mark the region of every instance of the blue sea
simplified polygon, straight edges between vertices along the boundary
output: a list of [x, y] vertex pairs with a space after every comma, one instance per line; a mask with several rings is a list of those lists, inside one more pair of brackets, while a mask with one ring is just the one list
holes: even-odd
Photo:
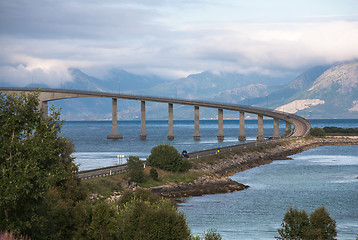
[[[215, 228], [226, 239], [274, 239], [283, 217], [288, 208], [292, 206], [311, 212], [323, 204], [337, 223], [338, 239], [356, 239], [358, 231], [358, 171], [358, 146], [323, 146], [300, 153], [292, 156], [293, 160], [283, 160], [235, 174], [231, 177], [236, 181], [251, 186], [248, 190], [225, 194], [218, 194], [184, 199], [184, 202], [179, 204], [179, 209], [185, 213], [193, 234], [201, 234], [209, 228]], [[94, 122], [90, 121], [66, 122], [62, 129], [62, 134], [74, 142], [76, 151], [74, 155], [81, 170], [90, 169], [124, 163], [126, 158], [130, 155], [135, 155], [145, 159], [150, 153], [151, 148], [159, 144], [171, 144], [179, 150], [194, 151], [243, 143], [237, 140], [239, 132], [239, 121], [233, 120], [224, 120], [224, 129], [225, 139], [222, 143], [216, 140], [217, 128], [217, 120], [206, 120], [200, 121], [200, 132], [202, 136], [200, 141], [193, 141], [194, 125], [193, 121], [174, 121], [175, 140], [169, 142], [166, 137], [168, 130], [167, 121], [157, 121], [147, 121], [147, 140], [143, 141], [139, 140], [140, 128], [140, 121], [118, 121], [118, 132], [123, 136], [123, 140], [107, 140], [106, 136], [111, 134], [111, 121]], [[312, 127], [334, 126], [348, 128], [358, 128], [358, 120], [345, 120], [334, 119], [330, 120], [310, 120]], [[257, 133], [257, 120], [245, 120], [246, 128], [247, 142], [255, 141]], [[268, 137], [273, 134], [273, 121], [269, 119], [264, 119], [264, 134]], [[280, 135], [284, 132], [285, 124], [280, 121]], [[124, 159], [118, 159], [117, 155], [124, 155]]]

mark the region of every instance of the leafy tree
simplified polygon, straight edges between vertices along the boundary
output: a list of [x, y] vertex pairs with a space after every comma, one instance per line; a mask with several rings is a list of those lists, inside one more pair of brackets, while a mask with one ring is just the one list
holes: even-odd
[[129, 156], [129, 158], [127, 160], [127, 165], [126, 169], [129, 174], [131, 181], [137, 182], [139, 183], [144, 182], [144, 166], [143, 161], [141, 161], [139, 157], [135, 156]]
[[222, 238], [220, 234], [218, 233], [217, 233], [215, 229], [211, 229], [211, 228], [206, 232], [204, 232], [204, 240], [222, 240]]
[[316, 127], [310, 130], [310, 134], [313, 136], [319, 137], [323, 137], [327, 134], [325, 132], [322, 128]]
[[331, 240], [336, 239], [337, 234], [336, 227], [336, 221], [330, 217], [328, 212], [327, 211], [324, 206], [317, 208], [310, 216], [310, 229], [311, 227], [308, 237], [310, 239], [322, 239]]
[[[0, 94], [0, 204], [0, 230], [11, 230], [16, 234], [27, 235], [34, 239], [57, 238], [61, 235], [66, 236], [72, 236], [77, 229], [72, 219], [81, 214], [75, 213], [78, 203], [85, 198], [86, 194], [80, 191], [73, 193], [79, 189], [80, 180], [76, 179], [77, 168], [72, 159], [73, 146], [68, 140], [58, 135], [61, 128], [60, 113], [51, 108], [49, 118], [43, 118], [39, 106], [38, 93], [17, 96]], [[61, 223], [68, 223], [61, 231]], [[57, 214], [62, 213], [62, 218]], [[66, 212], [61, 211], [66, 208]]]
[[222, 238], [222, 237], [218, 232], [217, 234], [216, 229], [211, 229], [211, 228], [206, 232], [204, 231], [202, 239], [199, 235], [197, 236], [191, 236], [190, 240], [221, 240]]
[[305, 210], [298, 210], [297, 208], [293, 208], [291, 207], [286, 213], [283, 220], [282, 225], [281, 223], [282, 228], [277, 230], [280, 235], [280, 237], [275, 237], [278, 239], [286, 240], [291, 239], [304, 239], [305, 234], [308, 230], [310, 225], [309, 222], [309, 218]]
[[103, 201], [98, 201], [93, 207], [92, 215], [92, 219], [91, 223], [89, 227], [89, 238], [92, 239], [96, 240], [113, 239], [118, 238], [118, 226], [115, 212], [108, 203], [107, 203]]
[[291, 207], [286, 213], [283, 220], [281, 229], [278, 229], [278, 233], [281, 235], [276, 239], [302, 239], [319, 240], [324, 239], [331, 240], [336, 239], [337, 234], [336, 229], [336, 224], [335, 220], [331, 219], [328, 213], [324, 207], [319, 207], [308, 217], [307, 213], [303, 210], [299, 210]]
[[148, 192], [142, 190], [129, 197], [130, 193], [126, 198], [126, 202], [120, 202], [117, 207], [120, 231], [120, 238], [126, 240], [136, 239], [140, 240], [149, 239], [189, 239], [190, 235], [190, 231], [187, 225], [186, 219], [183, 213], [179, 213], [175, 203], [168, 199], [164, 199], [157, 196], [152, 195]]
[[150, 170], [150, 176], [153, 180], [158, 181], [158, 173], [156, 169], [152, 168]]
[[181, 154], [172, 146], [170, 145], [162, 144], [152, 148], [151, 153], [147, 160], [147, 164], [150, 166], [157, 167], [164, 170], [175, 172], [184, 172], [190, 169], [192, 167], [191, 166], [190, 162], [182, 158]]

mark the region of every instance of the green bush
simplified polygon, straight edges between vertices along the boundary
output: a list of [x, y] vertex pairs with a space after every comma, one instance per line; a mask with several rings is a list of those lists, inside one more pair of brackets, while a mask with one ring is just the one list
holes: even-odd
[[313, 136], [319, 137], [323, 137], [327, 134], [325, 132], [322, 128], [316, 127], [312, 129], [311, 128], [310, 134]]
[[347, 128], [331, 127], [325, 127], [322, 129], [326, 132], [324, 133], [331, 133], [348, 134], [358, 134], [358, 128]]
[[205, 230], [202, 239], [199, 235], [195, 236], [191, 236], [190, 239], [191, 240], [222, 240], [222, 236], [218, 233], [217, 234], [216, 229], [211, 229], [210, 227], [206, 233]]
[[144, 166], [143, 161], [141, 161], [139, 157], [135, 156], [129, 156], [127, 160], [127, 165], [126, 169], [128, 173], [131, 180], [132, 181], [139, 183], [141, 183], [145, 181], [144, 174]]
[[320, 239], [334, 240], [337, 235], [336, 226], [336, 222], [329, 215], [326, 209], [323, 206], [316, 209], [309, 217], [305, 210], [300, 210], [291, 207], [286, 213], [283, 220], [282, 225], [281, 223], [282, 228], [278, 229], [279, 237], [276, 236], [276, 239], [286, 240], [287, 239], [299, 239], [322, 240]]
[[204, 232], [204, 240], [222, 240], [222, 238], [220, 234], [216, 232], [216, 229], [210, 229], [206, 232]]
[[154, 181], [158, 181], [158, 173], [156, 169], [152, 168], [151, 170], [150, 168], [150, 176]]
[[148, 166], [152, 166], [155, 167], [165, 170], [175, 172], [184, 172], [190, 169], [191, 167], [191, 163], [187, 160], [182, 158], [181, 154], [173, 147], [174, 146], [169, 145], [162, 144], [152, 148], [151, 153], [147, 160], [147, 161]]
[[115, 212], [107, 202], [103, 201], [97, 201], [92, 207], [92, 213], [91, 222], [88, 228], [88, 234], [90, 239], [113, 239], [118, 238], [118, 226]]
[[119, 233], [122, 240], [143, 239], [190, 239], [190, 230], [187, 224], [186, 219], [184, 214], [178, 211], [175, 203], [168, 199], [164, 199], [157, 196], [152, 196], [149, 192], [141, 191], [132, 195], [132, 197], [127, 196], [126, 202], [121, 202], [118, 206], [118, 219]]

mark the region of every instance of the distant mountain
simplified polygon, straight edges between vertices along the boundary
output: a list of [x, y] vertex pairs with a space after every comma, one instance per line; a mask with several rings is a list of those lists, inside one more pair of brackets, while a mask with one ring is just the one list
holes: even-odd
[[[277, 89], [277, 85], [283, 82], [288, 82], [287, 77], [280, 77], [278, 78], [255, 74], [250, 74], [246, 75], [237, 73], [228, 73], [224, 72], [218, 73], [208, 71], [196, 74], [192, 74], [186, 77], [177, 80], [156, 85], [155, 87], [138, 91], [134, 91], [136, 94], [169, 97], [175, 97], [189, 99], [197, 99], [210, 100], [225, 101], [228, 97], [226, 94], [230, 95], [235, 93], [235, 88], [238, 94], [243, 94], [239, 98], [233, 96], [229, 98], [237, 98], [236, 103], [241, 99], [246, 99], [247, 96], [252, 97], [264, 96], [273, 89]], [[268, 90], [258, 94], [256, 88], [251, 86], [260, 84], [261, 88], [263, 87]], [[239, 89], [244, 89], [249, 92], [240, 91]]]
[[[315, 67], [302, 74], [287, 86], [274, 92], [268, 96], [270, 107], [298, 114], [310, 118], [358, 118], [358, 61], [350, 61], [352, 62], [341, 63], [330, 66]], [[259, 106], [264, 106], [266, 102], [262, 99], [256, 104]]]
[[[113, 69], [102, 79], [96, 78], [85, 73], [78, 69], [68, 69], [74, 81], [63, 84], [63, 88], [95, 91], [114, 92], [120, 92], [143, 95], [204, 100], [271, 108], [293, 113], [310, 118], [358, 118], [358, 60], [326, 66], [318, 66], [310, 69], [299, 75], [291, 82], [281, 78], [277, 79], [253, 74], [246, 75], [234, 73], [214, 73], [209, 71], [190, 75], [186, 77], [172, 81], [165, 80], [155, 76], [146, 76], [133, 74], [120, 69]], [[86, 120], [111, 119], [111, 100], [96, 98], [81, 98], [68, 100], [54, 101], [55, 106], [63, 108], [62, 116], [69, 120]], [[119, 119], [138, 119], [140, 115], [140, 102], [120, 99], [118, 106]], [[147, 103], [147, 119], [167, 119], [167, 107], [160, 103]], [[193, 119], [192, 107], [176, 105], [174, 109], [175, 119]], [[214, 109], [200, 108], [200, 118], [215, 118], [217, 113]], [[223, 113], [225, 118], [237, 117], [236, 113], [228, 112]], [[277, 82], [286, 84], [277, 87]], [[33, 84], [35, 88], [39, 84]], [[40, 87], [47, 87], [45, 84]]]
[[[295, 99], [295, 95], [301, 91], [303, 91], [312, 85], [315, 80], [328, 69], [331, 67], [329, 66], [317, 66], [308, 70], [301, 74], [297, 77], [290, 83], [283, 87], [277, 89], [264, 97], [251, 99], [250, 101], [252, 105], [264, 106], [267, 107], [267, 101], [270, 108], [274, 108], [284, 103]], [[246, 104], [243, 100], [240, 104]]]
[[115, 68], [110, 70], [108, 74], [105, 78], [107, 82], [111, 82], [112, 84], [116, 85], [116, 89], [126, 92], [135, 90], [148, 89], [168, 81], [154, 75], [139, 75], [130, 73], [118, 68]]
[[266, 96], [268, 95], [270, 89], [267, 85], [259, 84], [251, 84], [246, 86], [227, 90], [221, 91], [209, 98], [213, 100], [218, 100], [222, 102], [236, 104], [241, 101], [245, 101], [250, 98], [256, 98]]

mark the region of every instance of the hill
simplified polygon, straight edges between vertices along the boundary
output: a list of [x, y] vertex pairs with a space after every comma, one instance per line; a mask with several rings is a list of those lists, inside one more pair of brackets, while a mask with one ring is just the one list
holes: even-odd
[[[268, 96], [272, 107], [277, 109], [286, 111], [310, 118], [358, 118], [358, 61], [350, 61], [352, 62], [340, 63], [329, 66], [316, 67], [302, 74], [287, 86], [274, 92]], [[263, 106], [265, 102], [261, 101], [258, 105]]]

